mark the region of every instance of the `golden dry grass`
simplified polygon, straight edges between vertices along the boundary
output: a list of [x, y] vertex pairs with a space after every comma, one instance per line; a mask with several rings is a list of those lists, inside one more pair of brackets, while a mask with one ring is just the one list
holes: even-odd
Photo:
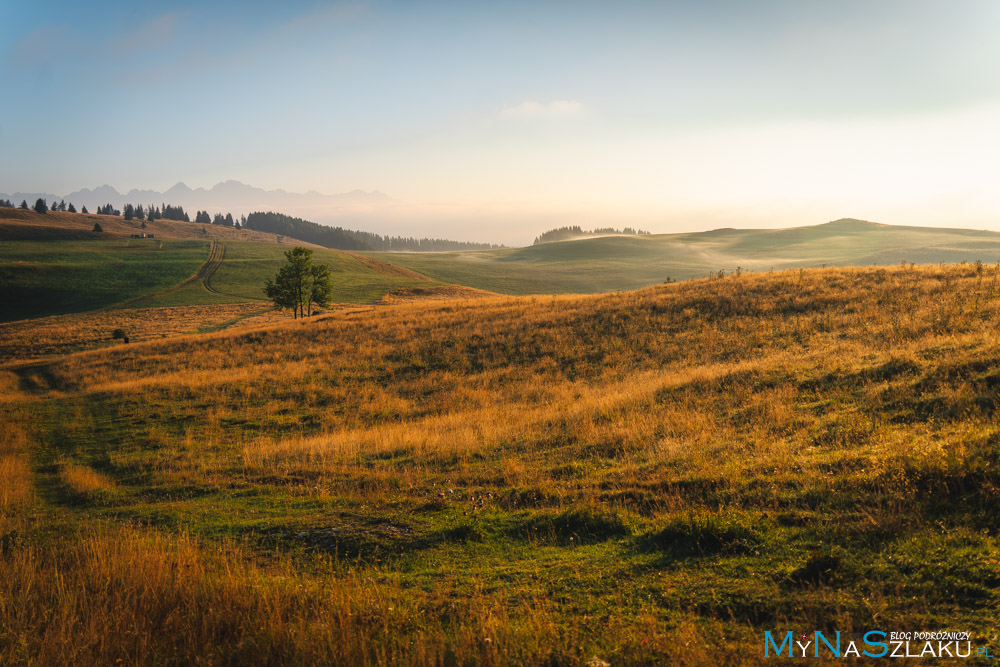
[[28, 440], [22, 428], [13, 421], [6, 421], [0, 431], [0, 540], [18, 527], [23, 521], [26, 510], [33, 498], [33, 490], [27, 450]]
[[60, 477], [64, 485], [73, 493], [84, 495], [110, 490], [114, 486], [111, 480], [87, 466], [70, 463], [61, 466]]
[[415, 302], [436, 301], [453, 301], [493, 297], [498, 297], [495, 293], [459, 285], [437, 285], [429, 287], [418, 287], [400, 288], [392, 291], [380, 300], [382, 304], [389, 305]]
[[[15, 662], [242, 662], [377, 664], [580, 664], [596, 653], [614, 663], [742, 664], [760, 662], [763, 628], [832, 628], [850, 632], [880, 627], [963, 627], [988, 638], [995, 632], [1000, 498], [1000, 368], [998, 267], [969, 266], [797, 271], [727, 277], [598, 296], [485, 298], [346, 309], [310, 319], [96, 350], [13, 369], [20, 392], [0, 405], [11, 424], [37, 413], [30, 439], [8, 449], [33, 452], [36, 477], [77, 539], [25, 544], [0, 558], [0, 621]], [[58, 497], [44, 477], [58, 463], [61, 486], [75, 488], [66, 471], [99, 469], [116, 493], [99, 501]], [[80, 518], [112, 518], [106, 528], [82, 529]]]
[[[0, 561], [0, 644], [6, 663], [39, 664], [324, 664], [367, 665], [456, 664], [507, 665], [520, 646], [569, 649], [574, 638], [529, 604], [511, 611], [483, 590], [451, 600], [400, 590], [386, 574], [345, 572], [325, 563], [314, 576], [286, 577], [293, 564], [282, 559], [270, 565], [255, 565], [251, 554], [229, 542], [207, 550], [188, 536], [170, 537], [134, 528], [99, 525], [85, 529], [61, 549], [27, 547]], [[650, 619], [629, 629], [640, 634], [656, 623]], [[446, 625], [426, 621], [444, 613], [451, 619]], [[545, 652], [527, 652], [529, 663], [542, 659]]]
[[237, 319], [242, 326], [285, 321], [286, 317], [258, 303], [150, 308], [102, 310], [93, 312], [51, 316], [5, 323], [0, 323], [0, 363], [35, 359], [90, 349], [121, 346], [124, 342], [112, 339], [112, 332], [120, 327], [126, 331], [132, 343], [194, 333], [200, 329], [222, 325]]

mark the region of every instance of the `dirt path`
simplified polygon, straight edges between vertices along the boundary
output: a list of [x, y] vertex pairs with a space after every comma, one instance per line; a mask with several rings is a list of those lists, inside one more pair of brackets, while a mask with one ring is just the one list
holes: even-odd
[[140, 301], [165, 294], [182, 288], [196, 282], [200, 282], [210, 292], [217, 294], [224, 294], [210, 286], [210, 278], [220, 266], [225, 256], [225, 244], [218, 241], [212, 241], [208, 258], [190, 277], [179, 283], [170, 287], [146, 294], [109, 306], [104, 310], [127, 308]]
[[211, 277], [221, 265], [224, 260], [226, 249], [225, 244], [218, 242], [213, 242], [209, 258], [199, 271], [204, 287], [210, 292], [217, 294], [224, 294], [213, 287], [210, 282]]

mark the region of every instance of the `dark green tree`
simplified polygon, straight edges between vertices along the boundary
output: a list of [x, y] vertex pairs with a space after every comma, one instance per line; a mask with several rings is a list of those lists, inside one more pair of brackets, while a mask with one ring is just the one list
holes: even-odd
[[29, 209], [29, 207], [26, 201], [27, 200], [22, 200], [22, 202], [20, 206], [21, 209], [25, 209], [25, 210]]
[[68, 203], [67, 208], [68, 212], [74, 213], [78, 213], [75, 207], [72, 203]]
[[312, 250], [300, 247], [296, 247], [284, 253], [288, 262], [278, 272], [273, 280], [267, 280], [264, 291], [279, 309], [291, 309], [296, 318], [312, 315], [314, 305], [328, 306], [332, 298], [332, 281], [329, 269], [326, 265], [312, 265]]
[[95, 223], [94, 228], [93, 226], [92, 232], [97, 233], [102, 233], [103, 229], [100, 223]]
[[34, 210], [38, 213], [43, 214], [47, 213], [48, 209], [46, 201], [42, 198], [38, 198], [34, 206]]
[[312, 283], [311, 296], [309, 310], [309, 315], [312, 315], [312, 304], [326, 308], [330, 306], [332, 302], [333, 292], [333, 286], [331, 273], [327, 265], [318, 264], [312, 266]]
[[89, 212], [86, 206], [82, 206], [81, 211], [82, 214], [89, 214]]

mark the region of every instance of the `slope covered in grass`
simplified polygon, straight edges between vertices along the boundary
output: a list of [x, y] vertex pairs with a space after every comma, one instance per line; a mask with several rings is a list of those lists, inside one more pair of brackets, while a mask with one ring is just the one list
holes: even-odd
[[48, 662], [238, 662], [386, 664], [581, 664], [595, 655], [612, 663], [739, 664], [763, 662], [763, 630], [961, 630], [985, 644], [995, 635], [1000, 563], [1000, 343], [1000, 276], [996, 267], [945, 267], [792, 271], [695, 281], [603, 296], [492, 298], [376, 307], [274, 326], [99, 350], [0, 372], [0, 491], [0, 626], [1, 657]]
[[109, 306], [133, 297], [167, 288], [189, 278], [207, 260], [210, 243], [201, 241], [110, 239], [90, 240], [14, 241], [0, 242], [0, 284], [3, 288], [3, 299], [0, 303], [0, 322], [56, 314], [86, 311]]
[[[0, 322], [83, 311], [119, 305], [133, 308], [244, 303], [250, 301], [267, 302], [262, 291], [266, 280], [273, 277], [285, 261], [284, 254], [291, 246], [251, 242], [160, 239], [118, 239], [67, 241], [10, 241], [0, 243], [0, 277], [5, 297], [0, 307]], [[334, 301], [341, 303], [376, 302], [391, 291], [435, 283], [422, 276], [337, 251], [314, 248], [314, 261], [330, 266], [334, 282]], [[219, 257], [208, 272], [200, 270], [209, 260], [214, 242]]]
[[[259, 243], [282, 243], [314, 247], [310, 243], [284, 236], [280, 236], [266, 232], [215, 225], [160, 219], [152, 221], [136, 219], [128, 220], [118, 216], [49, 211], [43, 215], [31, 210], [0, 207], [0, 242], [21, 241], [80, 240], [130, 238], [132, 234], [147, 233], [159, 239], [182, 239], [204, 241], [243, 241]], [[98, 235], [93, 231], [95, 224], [99, 224], [103, 231]]]
[[706, 232], [667, 235], [615, 236], [548, 243], [517, 249], [419, 254], [393, 253], [372, 254], [389, 262], [410, 268], [439, 280], [509, 294], [555, 293], [590, 293], [638, 288], [667, 281], [703, 277], [715, 272], [753, 271], [758, 272], [798, 267], [892, 265], [907, 261], [921, 264], [980, 260], [990, 263], [1000, 260], [1000, 234], [982, 231], [893, 226], [854, 220], [842, 220], [816, 226], [773, 230], [747, 230], [723, 229]]

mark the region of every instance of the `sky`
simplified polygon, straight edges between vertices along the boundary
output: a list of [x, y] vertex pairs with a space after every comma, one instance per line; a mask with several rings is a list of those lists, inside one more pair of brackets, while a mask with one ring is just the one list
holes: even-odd
[[886, 223], [1000, 229], [1000, 3], [990, 0], [662, 0], [658, 2], [304, 2], [0, 0], [0, 191], [64, 193], [107, 183], [124, 192], [132, 188], [165, 190], [178, 181], [203, 188], [231, 179], [268, 189], [333, 194], [359, 189], [386, 193], [395, 201], [383, 215], [362, 219], [357, 226], [377, 231], [516, 243], [556, 225], [634, 226], [660, 233], [731, 227], [776, 227], [816, 224], [848, 216]]

